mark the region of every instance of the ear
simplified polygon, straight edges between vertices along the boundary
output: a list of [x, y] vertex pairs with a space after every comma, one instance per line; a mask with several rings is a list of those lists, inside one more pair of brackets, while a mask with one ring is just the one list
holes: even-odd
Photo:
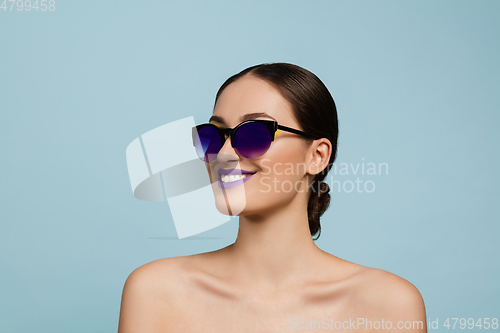
[[313, 141], [308, 151], [309, 161], [307, 169], [307, 173], [314, 175], [318, 174], [325, 169], [328, 165], [329, 161], [332, 151], [332, 145], [330, 141], [326, 138], [322, 138]]

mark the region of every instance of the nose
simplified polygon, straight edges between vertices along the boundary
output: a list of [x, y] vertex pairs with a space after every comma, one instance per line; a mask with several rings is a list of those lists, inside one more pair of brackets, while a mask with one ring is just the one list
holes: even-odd
[[221, 163], [225, 163], [236, 162], [240, 159], [238, 155], [232, 146], [231, 143], [230, 137], [227, 137], [224, 143], [217, 156], [217, 160]]

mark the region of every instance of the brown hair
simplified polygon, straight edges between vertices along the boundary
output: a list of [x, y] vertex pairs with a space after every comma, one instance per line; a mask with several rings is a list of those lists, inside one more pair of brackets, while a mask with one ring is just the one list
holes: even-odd
[[[287, 63], [270, 63], [252, 66], [228, 78], [218, 90], [215, 101], [216, 103], [223, 90], [230, 84], [245, 75], [250, 74], [264, 80], [274, 86], [291, 105], [295, 116], [303, 131], [314, 137], [327, 138], [332, 143], [332, 153], [329, 160], [328, 166], [314, 177], [311, 187], [314, 191], [310, 195], [308, 205], [308, 218], [311, 235], [317, 234], [315, 240], [319, 238], [321, 231], [320, 218], [330, 205], [329, 185], [323, 181], [335, 161], [337, 151], [338, 133], [338, 118], [335, 103], [327, 88], [315, 74], [301, 67]], [[315, 193], [318, 189], [317, 196]]]

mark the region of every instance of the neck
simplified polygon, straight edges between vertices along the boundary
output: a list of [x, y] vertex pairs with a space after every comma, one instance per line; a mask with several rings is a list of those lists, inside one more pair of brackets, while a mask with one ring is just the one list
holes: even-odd
[[289, 204], [261, 215], [247, 215], [239, 217], [239, 229], [236, 241], [230, 247], [230, 252], [234, 259], [234, 273], [250, 284], [265, 288], [276, 288], [289, 286], [299, 282], [304, 279], [318, 263], [320, 256], [325, 253], [317, 247], [311, 236], [308, 223], [307, 208], [307, 197], [305, 202], [303, 196], [297, 196]]

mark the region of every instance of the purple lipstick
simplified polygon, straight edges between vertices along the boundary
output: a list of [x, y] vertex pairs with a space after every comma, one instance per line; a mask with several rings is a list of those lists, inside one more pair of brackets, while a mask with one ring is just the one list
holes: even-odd
[[250, 171], [239, 169], [219, 169], [218, 172], [219, 176], [218, 181], [218, 187], [224, 189], [228, 189], [236, 187], [244, 183], [250, 179], [255, 173]]

